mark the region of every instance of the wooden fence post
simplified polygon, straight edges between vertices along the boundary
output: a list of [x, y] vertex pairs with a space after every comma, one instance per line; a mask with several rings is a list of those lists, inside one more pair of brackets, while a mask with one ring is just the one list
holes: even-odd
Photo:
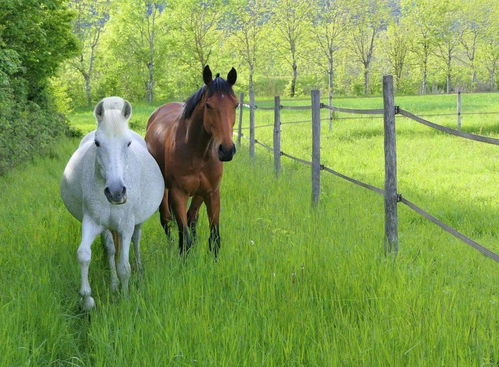
[[320, 188], [320, 172], [321, 168], [320, 159], [320, 90], [311, 90], [312, 116], [312, 204], [314, 207], [318, 205], [319, 200]]
[[280, 97], [275, 95], [274, 102], [274, 130], [273, 137], [274, 159], [274, 164], [275, 174], [279, 177], [281, 166], [281, 159], [280, 136]]
[[462, 107], [461, 100], [461, 91], [462, 90], [458, 89], [457, 96], [457, 129], [460, 130], [461, 130], [462, 122], [461, 105]]
[[239, 148], [241, 144], [242, 132], [243, 111], [244, 107], [243, 105], [244, 103], [244, 94], [242, 91], [240, 94], [239, 103], [240, 101], [239, 108], [239, 118], [238, 127], [237, 144]]
[[249, 93], [250, 105], [250, 136], [249, 153], [251, 158], [253, 158], [255, 154], [255, 110], [256, 106], [255, 105], [255, 101], [254, 90], [250, 89]]
[[395, 110], [393, 90], [393, 79], [392, 75], [384, 75], [383, 80], [384, 114], [384, 142], [385, 164], [385, 192], [384, 196], [385, 210], [385, 238], [384, 242], [385, 254], [392, 254], [396, 255], [398, 251], [398, 225], [397, 204], [398, 200], [397, 187], [396, 145], [395, 114]]

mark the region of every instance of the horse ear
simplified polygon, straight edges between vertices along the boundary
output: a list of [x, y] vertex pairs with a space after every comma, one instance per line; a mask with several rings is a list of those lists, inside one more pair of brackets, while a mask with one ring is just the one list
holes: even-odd
[[104, 102], [102, 101], [100, 101], [96, 106], [94, 110], [94, 114], [98, 121], [102, 120], [104, 111]]
[[234, 85], [236, 83], [237, 77], [237, 72], [235, 68], [233, 67], [232, 67], [227, 76], [227, 81], [230, 85]]
[[205, 84], [207, 85], [211, 82], [213, 78], [212, 77], [212, 73], [209, 67], [209, 65], [207, 65], [204, 67], [203, 74], [203, 79]]
[[131, 116], [132, 110], [131, 104], [127, 101], [125, 99], [124, 104], [122, 111], [123, 116], [127, 119]]

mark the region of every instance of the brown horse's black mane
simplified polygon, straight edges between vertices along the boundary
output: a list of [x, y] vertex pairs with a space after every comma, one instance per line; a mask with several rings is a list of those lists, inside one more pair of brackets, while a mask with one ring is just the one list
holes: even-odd
[[182, 116], [185, 120], [191, 117], [194, 110], [199, 103], [206, 91], [208, 94], [208, 98], [215, 94], [227, 94], [235, 97], [231, 84], [217, 74], [214, 80], [212, 80], [209, 84], [202, 87], [198, 90], [190, 97], [186, 100]]

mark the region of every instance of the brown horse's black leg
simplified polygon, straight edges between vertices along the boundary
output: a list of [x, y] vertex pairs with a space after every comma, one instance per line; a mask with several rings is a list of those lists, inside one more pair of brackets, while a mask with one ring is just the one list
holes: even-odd
[[161, 225], [164, 230], [168, 240], [171, 240], [171, 233], [169, 225], [172, 219], [168, 201], [168, 191], [169, 190], [165, 189], [164, 195], [161, 203], [159, 208], [160, 214], [160, 219]]
[[220, 202], [220, 195], [218, 190], [207, 197], [206, 196], [205, 200], [207, 207], [208, 216], [210, 227], [209, 248], [214, 255], [217, 259], [221, 244], [221, 240], [219, 230], [219, 224]]
[[187, 224], [187, 212], [186, 208], [187, 202], [188, 197], [180, 190], [171, 190], [171, 202], [174, 215], [177, 222], [179, 234], [179, 251], [180, 255], [186, 254], [190, 249], [192, 245], [192, 238], [189, 232]]
[[197, 238], [196, 226], [197, 224], [198, 217], [200, 206], [201, 206], [203, 202], [203, 198], [200, 196], [195, 196], [192, 200], [189, 209], [187, 213], [187, 218], [188, 226], [191, 232], [193, 242], [195, 242]]
[[209, 245], [209, 249], [214, 255], [216, 259], [218, 257], [219, 249], [220, 251], [221, 241], [219, 231], [219, 226], [217, 225], [212, 225], [210, 229]]
[[189, 232], [187, 225], [186, 227], [180, 228], [179, 229], [179, 255], [183, 255], [188, 253], [192, 245], [192, 237]]

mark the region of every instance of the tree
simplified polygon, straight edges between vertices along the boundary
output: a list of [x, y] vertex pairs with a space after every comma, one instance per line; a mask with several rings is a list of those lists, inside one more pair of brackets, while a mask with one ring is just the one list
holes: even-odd
[[454, 2], [450, 0], [441, 0], [436, 8], [439, 15], [436, 19], [434, 27], [434, 33], [436, 36], [436, 45], [435, 52], [436, 56], [442, 60], [444, 64], [444, 69], [446, 77], [446, 93], [451, 93], [452, 85], [453, 65], [456, 57], [457, 49], [459, 43], [457, 35], [459, 25], [457, 16], [456, 16], [458, 8]]
[[[156, 79], [156, 67], [159, 54], [157, 44], [162, 42], [158, 39], [164, 37], [168, 29], [164, 15], [166, 7], [166, 1], [162, 0], [155, 1], [141, 0], [123, 0], [116, 3], [114, 12], [108, 25], [106, 44], [108, 63], [114, 65], [118, 62], [122, 66], [118, 69], [113, 69], [115, 78], [122, 77], [126, 82], [130, 82], [129, 72], [141, 78], [145, 91], [146, 102], [152, 103], [154, 99], [154, 94]], [[163, 43], [161, 49], [166, 49]]]
[[232, 3], [232, 8], [226, 19], [226, 26], [230, 33], [234, 36], [238, 43], [235, 48], [248, 67], [249, 77], [248, 83], [250, 94], [254, 92], [254, 78], [257, 62], [257, 57], [261, 48], [261, 43], [263, 40], [263, 28], [265, 23], [269, 17], [269, 9], [267, 0], [237, 0]]
[[48, 79], [53, 76], [57, 68], [65, 59], [74, 55], [77, 50], [77, 43], [71, 32], [72, 15], [62, 0], [1, 0], [0, 5], [0, 175], [23, 160], [41, 153], [59, 137], [67, 131], [67, 125], [63, 118], [52, 110], [51, 97], [48, 87]]
[[76, 39], [72, 36], [70, 26], [72, 18], [71, 12], [63, 6], [63, 0], [25, 0], [21, 1], [3, 0], [0, 6], [0, 36], [6, 48], [17, 55], [22, 66], [17, 70], [16, 77], [24, 79], [27, 84], [28, 99], [42, 102], [43, 92], [47, 85], [48, 77], [54, 74], [59, 64], [65, 59], [74, 55], [77, 49]]
[[[320, 65], [326, 68], [328, 76], [329, 104], [331, 101], [331, 97], [333, 92], [334, 82], [334, 77], [335, 55], [338, 50], [344, 46], [344, 35], [348, 28], [348, 13], [345, 2], [341, 0], [314, 0], [311, 14], [311, 20], [315, 41], [324, 58], [318, 58]], [[326, 64], [321, 61], [326, 59]], [[315, 54], [312, 57], [317, 58]]]
[[428, 90], [428, 82], [429, 62], [435, 46], [434, 22], [437, 15], [433, 0], [422, 0], [415, 2], [411, 0], [402, 0], [402, 14], [408, 25], [411, 42], [411, 51], [416, 55], [415, 60], [421, 72], [421, 85], [420, 94], [426, 94]]
[[291, 66], [292, 74], [290, 89], [290, 96], [294, 97], [296, 93], [296, 85], [298, 74], [298, 59], [299, 53], [302, 47], [302, 43], [306, 37], [308, 13], [309, 13], [309, 2], [306, 0], [280, 0], [276, 5], [272, 20], [272, 25], [276, 32], [277, 37], [276, 44], [276, 48], [286, 50], [283, 54], [290, 66]]
[[[477, 88], [478, 81], [478, 77], [476, 61], [477, 53], [479, 47], [488, 36], [494, 33], [493, 24], [495, 21], [497, 24], [497, 17], [499, 14], [494, 14], [494, 8], [489, 0], [477, 0], [472, 2], [461, 0], [458, 11], [459, 26], [457, 35], [459, 42], [463, 49], [464, 53], [464, 61], [461, 57], [461, 61], [467, 65], [471, 72], [471, 82], [472, 88]], [[495, 9], [499, 8], [496, 4]]]
[[495, 8], [491, 9], [491, 22], [489, 25], [488, 30], [484, 36], [480, 41], [481, 45], [480, 53], [481, 55], [480, 59], [483, 60], [483, 63], [488, 74], [488, 82], [490, 90], [497, 90], [497, 72], [499, 68], [499, 6], [496, 5]]
[[386, 42], [386, 55], [394, 76], [395, 78], [395, 87], [399, 89], [401, 82], [402, 76], [406, 62], [409, 50], [409, 35], [408, 27], [402, 22], [398, 23], [394, 21], [388, 27], [386, 34], [387, 37]]
[[92, 83], [94, 71], [96, 52], [104, 26], [109, 18], [109, 0], [71, 0], [70, 7], [74, 9], [76, 14], [73, 30], [80, 42], [80, 53], [76, 58], [71, 61], [71, 65], [77, 70], [84, 80], [86, 98], [88, 107], [92, 105]]
[[351, 24], [352, 28], [351, 35], [353, 44], [351, 48], [358, 61], [362, 63], [363, 67], [364, 81], [364, 94], [368, 95], [369, 89], [369, 75], [372, 61], [374, 56], [375, 46], [381, 32], [387, 27], [389, 16], [389, 9], [386, 0], [370, 0], [367, 2], [360, 0], [356, 0], [351, 3]]
[[204, 1], [194, 0], [179, 0], [173, 4], [176, 24], [176, 28], [179, 29], [178, 37], [182, 40], [178, 45], [184, 49], [184, 61], [194, 66], [190, 60], [195, 60], [199, 68], [196, 67], [197, 75], [209, 62], [214, 47], [221, 38], [221, 33], [217, 30], [222, 17], [221, 5], [220, 0], [208, 0]]

